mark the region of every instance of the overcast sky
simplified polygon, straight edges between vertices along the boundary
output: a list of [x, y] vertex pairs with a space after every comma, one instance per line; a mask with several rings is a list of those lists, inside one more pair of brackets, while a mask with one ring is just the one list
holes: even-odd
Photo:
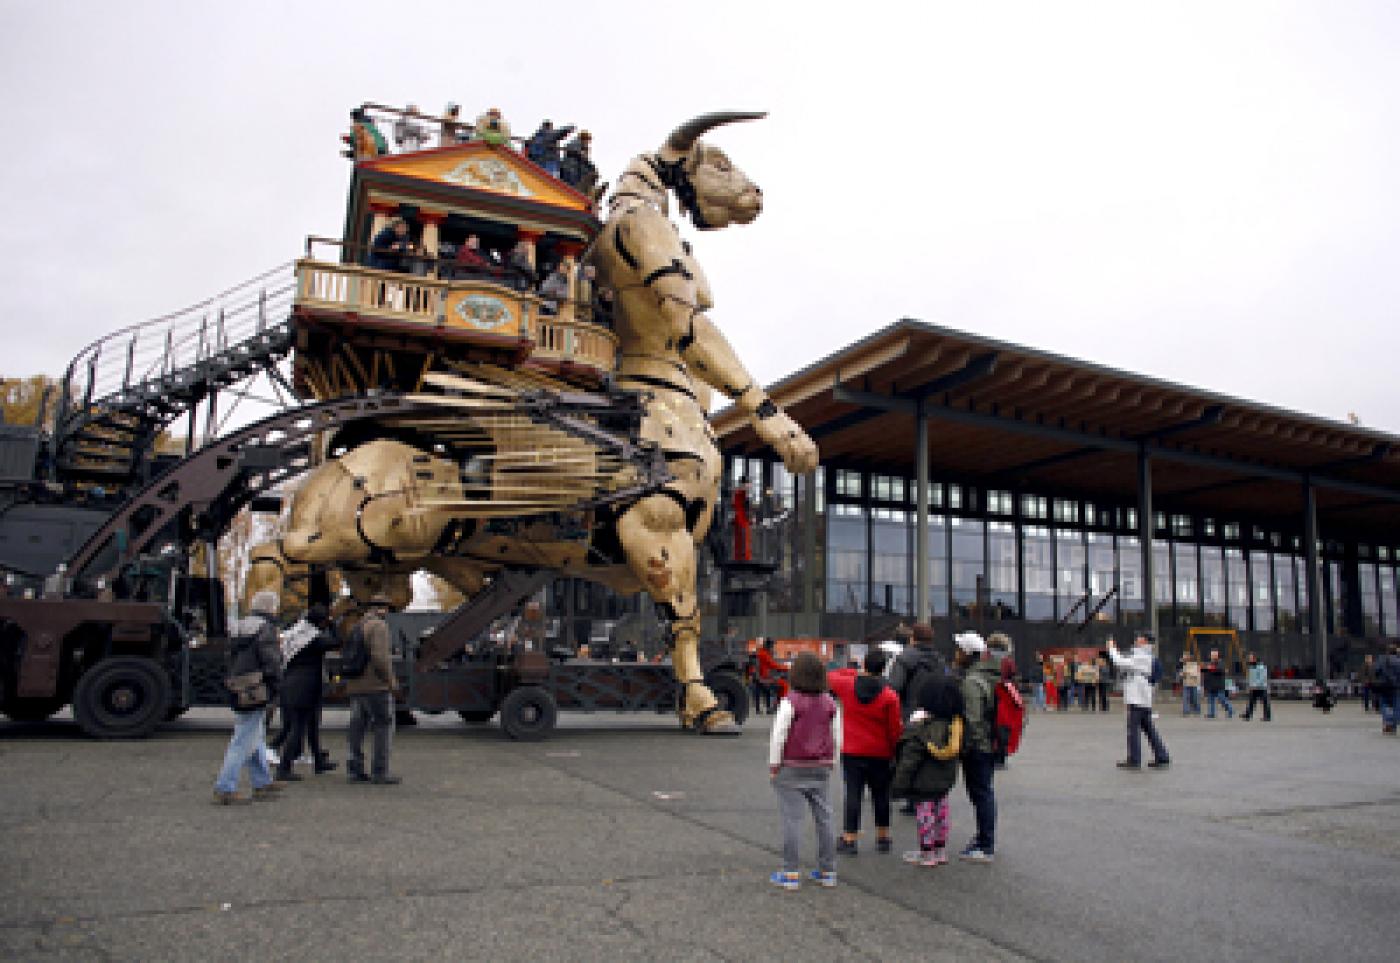
[[455, 99], [468, 117], [498, 105], [521, 135], [545, 117], [590, 128], [601, 172], [611, 180], [630, 154], [655, 148], [674, 123], [712, 108], [769, 109], [769, 120], [725, 129], [712, 137], [765, 189], [766, 211], [754, 224], [694, 238], [718, 302], [713, 314], [761, 381], [772, 381], [902, 316], [919, 319], [1324, 416], [1400, 431], [1400, 394], [1393, 374], [1400, 348], [1400, 3], [854, 3], [828, 15], [812, 4], [512, 3], [120, 3], [0, 0], [0, 86], [7, 92], [0, 258], [5, 274], [3, 374], [58, 373], [82, 345], [113, 328], [182, 307], [299, 254], [305, 234], [339, 235], [350, 167], [338, 154], [349, 108], [359, 102], [414, 103], [434, 113]]

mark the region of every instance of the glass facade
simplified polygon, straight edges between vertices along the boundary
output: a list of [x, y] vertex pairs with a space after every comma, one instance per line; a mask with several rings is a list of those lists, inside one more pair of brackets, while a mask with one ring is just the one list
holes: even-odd
[[985, 550], [985, 527], [982, 520], [954, 517], [950, 521], [952, 578], [951, 582], [953, 607], [958, 615], [965, 617], [983, 615], [989, 596], [986, 579]]
[[[1085, 620], [1133, 627], [1147, 622], [1142, 551], [1133, 507], [1002, 488], [988, 488], [944, 479], [929, 482], [929, 609], [932, 616], [1045, 622]], [[1223, 626], [1253, 632], [1307, 633], [1310, 600], [1300, 537], [1225, 518], [1157, 511], [1152, 545], [1154, 596], [1160, 626]], [[817, 477], [816, 577], [809, 587], [820, 612], [914, 615], [915, 485], [907, 477], [837, 465], [824, 467]], [[1328, 542], [1321, 547], [1322, 603], [1332, 635], [1374, 638], [1400, 636], [1400, 546]], [[777, 544], [771, 554], [780, 569], [769, 590], [769, 611], [802, 611], [806, 605], [805, 546], [800, 525], [806, 481], [792, 478], [776, 464], [732, 458], [725, 474], [761, 486]]]

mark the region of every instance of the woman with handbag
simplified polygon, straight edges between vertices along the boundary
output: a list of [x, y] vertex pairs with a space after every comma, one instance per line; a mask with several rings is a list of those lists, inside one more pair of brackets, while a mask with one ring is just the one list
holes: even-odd
[[240, 775], [243, 769], [248, 769], [253, 799], [267, 799], [283, 787], [274, 783], [268, 763], [265, 741], [265, 720], [267, 709], [277, 694], [282, 671], [279, 637], [273, 620], [280, 606], [277, 592], [265, 590], [254, 594], [250, 606], [252, 615], [235, 623], [230, 652], [231, 659], [230, 672], [225, 684], [230, 694], [230, 705], [234, 712], [234, 729], [214, 789], [214, 802], [223, 806], [251, 801], [237, 792]]

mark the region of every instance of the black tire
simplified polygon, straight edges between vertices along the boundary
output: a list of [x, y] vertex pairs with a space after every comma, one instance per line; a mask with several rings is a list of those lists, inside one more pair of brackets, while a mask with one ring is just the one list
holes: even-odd
[[458, 714], [464, 723], [472, 724], [489, 722], [496, 714], [495, 708], [487, 710], [459, 710]]
[[171, 705], [167, 710], [164, 717], [167, 722], [176, 720], [188, 712], [191, 706]]
[[746, 721], [750, 708], [748, 689], [737, 675], [727, 671], [718, 671], [713, 673], [706, 679], [706, 683], [717, 699], [719, 708], [729, 712], [737, 725], [741, 725]]
[[7, 700], [1, 708], [5, 715], [15, 722], [34, 723], [45, 721], [67, 704], [67, 700], [57, 696], [36, 698], [12, 698]]
[[557, 705], [551, 694], [540, 686], [528, 685], [514, 689], [505, 698], [500, 707], [500, 723], [502, 729], [510, 738], [521, 741], [541, 741], [555, 725], [557, 720]]
[[74, 714], [81, 728], [90, 736], [105, 739], [146, 737], [163, 721], [170, 706], [170, 678], [160, 665], [148, 658], [127, 656], [104, 659], [88, 669], [78, 681], [73, 698]]

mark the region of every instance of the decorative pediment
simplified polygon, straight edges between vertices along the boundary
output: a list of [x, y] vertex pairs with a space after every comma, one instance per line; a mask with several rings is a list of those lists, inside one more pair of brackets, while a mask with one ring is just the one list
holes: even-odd
[[463, 144], [404, 154], [388, 155], [361, 163], [362, 168], [448, 186], [492, 193], [531, 202], [585, 212], [590, 208], [586, 198], [511, 149], [477, 141]]

